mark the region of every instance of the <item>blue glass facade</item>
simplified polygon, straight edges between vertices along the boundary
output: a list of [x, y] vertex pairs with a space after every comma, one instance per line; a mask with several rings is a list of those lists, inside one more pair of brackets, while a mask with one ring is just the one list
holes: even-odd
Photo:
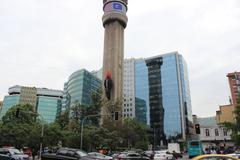
[[91, 94], [101, 87], [101, 80], [97, 78], [92, 74], [86, 70], [84, 69], [83, 69], [73, 73], [69, 78], [68, 82], [65, 83], [64, 87], [63, 110], [70, 107], [76, 103], [81, 103], [79, 104], [87, 105], [92, 103], [91, 98]]
[[[148, 70], [146, 66], [145, 61], [144, 59], [138, 59], [140, 60], [136, 60], [135, 65], [135, 96], [136, 98], [134, 99], [140, 99], [145, 102], [146, 106], [146, 115], [143, 116], [146, 117], [146, 121], [148, 125], [150, 125], [150, 121], [149, 110], [150, 110], [149, 103], [149, 93], [148, 76]], [[139, 107], [138, 103], [135, 102], [135, 107], [136, 109], [141, 107], [141, 104]], [[140, 116], [139, 118], [136, 110], [136, 112], [136, 119], [142, 119]]]
[[146, 102], [144, 100], [137, 98], [135, 98], [135, 110], [136, 114], [135, 112], [136, 119], [137, 121], [142, 123], [145, 124], [147, 123], [147, 115], [146, 117], [147, 109]]
[[0, 115], [0, 119], [3, 117], [8, 110], [9, 109], [13, 106], [18, 104], [19, 102], [20, 96], [18, 95], [12, 95], [8, 96], [5, 96], [4, 99], [1, 113]]
[[[163, 63], [161, 66], [162, 100], [162, 105], [164, 109], [164, 131], [167, 138], [171, 136], [185, 136], [188, 123], [188, 121], [192, 121], [192, 116], [191, 103], [187, 70], [186, 62], [184, 61], [183, 57], [176, 52], [172, 53], [166, 54], [163, 55], [145, 59], [150, 60], [162, 57]], [[150, 115], [149, 92], [148, 71], [145, 60], [141, 59], [137, 59], [135, 63], [135, 94], [136, 98], [140, 98], [146, 102], [147, 110], [146, 114], [147, 118], [147, 124], [150, 125]]]
[[42, 115], [44, 121], [48, 123], [51, 123], [55, 121], [57, 114], [58, 114], [61, 107], [61, 98], [53, 97], [49, 97], [39, 96], [38, 99], [37, 110], [40, 115]]

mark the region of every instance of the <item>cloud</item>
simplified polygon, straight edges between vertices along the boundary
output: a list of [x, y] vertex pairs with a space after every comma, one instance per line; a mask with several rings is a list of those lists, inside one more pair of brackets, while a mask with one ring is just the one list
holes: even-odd
[[[148, 57], [169, 52], [178, 50], [184, 57], [188, 64], [193, 109], [193, 113], [201, 116], [205, 116], [209, 114], [215, 114], [218, 104], [222, 104], [228, 103], [229, 88], [226, 78], [226, 73], [240, 70], [239, 64], [240, 58], [239, 53], [240, 47], [240, 13], [238, 0], [156, 0], [130, 0], [128, 14], [129, 20], [128, 25], [125, 31], [125, 57]], [[102, 65], [104, 28], [101, 21], [102, 13], [102, 1], [96, 0], [87, 1], [71, 0], [8, 0], [0, 2], [0, 53], [1, 57], [0, 62], [1, 83], [0, 88], [0, 100], [7, 94], [7, 89], [11, 86], [16, 84], [61, 89], [63, 88], [63, 84], [71, 73], [81, 68], [85, 68], [89, 70], [94, 70], [99, 69]], [[208, 113], [205, 112], [206, 108], [211, 108]]]

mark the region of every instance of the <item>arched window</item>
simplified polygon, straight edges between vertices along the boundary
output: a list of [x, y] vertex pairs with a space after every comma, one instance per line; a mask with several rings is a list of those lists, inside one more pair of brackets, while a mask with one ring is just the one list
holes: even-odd
[[205, 132], [206, 136], [210, 136], [210, 134], [209, 129], [205, 129]]
[[219, 136], [219, 134], [218, 129], [215, 129], [215, 136]]

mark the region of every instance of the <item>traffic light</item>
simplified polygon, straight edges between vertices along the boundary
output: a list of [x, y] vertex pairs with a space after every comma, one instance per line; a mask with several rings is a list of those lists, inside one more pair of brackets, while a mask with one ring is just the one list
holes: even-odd
[[20, 108], [17, 108], [16, 113], [15, 117], [16, 115], [16, 118], [19, 118]]
[[195, 124], [195, 128], [196, 134], [200, 134], [200, 125], [199, 124]]
[[118, 112], [115, 112], [114, 115], [114, 120], [118, 120]]

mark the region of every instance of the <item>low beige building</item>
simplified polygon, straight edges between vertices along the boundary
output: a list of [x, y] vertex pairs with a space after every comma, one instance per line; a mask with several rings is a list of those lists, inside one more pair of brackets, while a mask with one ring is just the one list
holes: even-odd
[[229, 122], [233, 122], [235, 121], [235, 117], [233, 112], [235, 108], [233, 104], [228, 104], [230, 105], [223, 105], [219, 106], [219, 109], [220, 110], [216, 111], [216, 117], [217, 123]]

